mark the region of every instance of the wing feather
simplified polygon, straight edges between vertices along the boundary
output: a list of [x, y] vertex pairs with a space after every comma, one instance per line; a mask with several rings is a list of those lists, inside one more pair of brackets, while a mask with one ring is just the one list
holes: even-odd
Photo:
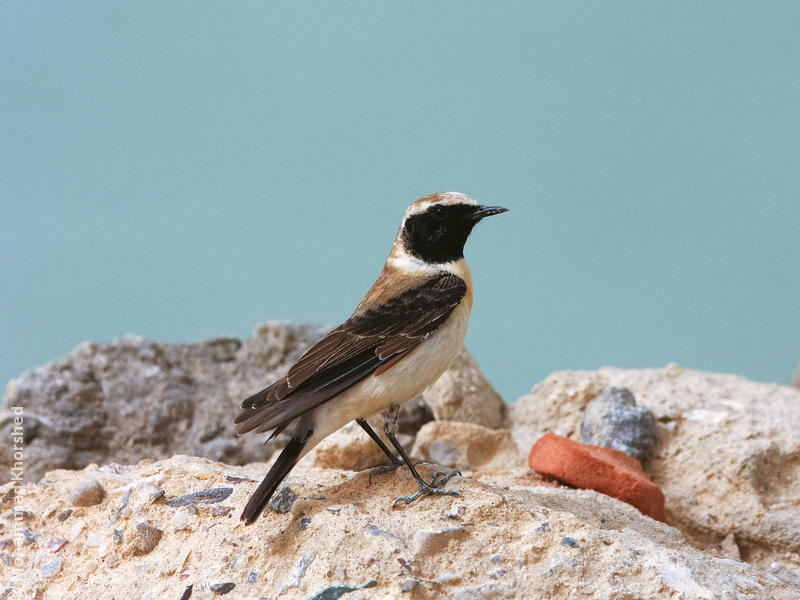
[[250, 431], [263, 432], [288, 426], [289, 422], [358, 383], [382, 367], [386, 368], [403, 354], [410, 351], [443, 324], [468, 291], [464, 280], [454, 274], [444, 273], [433, 277], [377, 306], [357, 312], [305, 353], [283, 378], [245, 400], [235, 421], [240, 434]]

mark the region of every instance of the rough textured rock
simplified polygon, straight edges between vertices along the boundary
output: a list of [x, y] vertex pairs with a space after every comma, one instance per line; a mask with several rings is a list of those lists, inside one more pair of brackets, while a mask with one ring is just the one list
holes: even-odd
[[612, 448], [583, 444], [548, 432], [535, 443], [529, 455], [529, 466], [539, 473], [580, 488], [595, 490], [619, 499], [636, 507], [644, 514], [661, 521], [665, 521], [664, 494], [645, 475], [639, 462], [634, 458], [618, 450]]
[[412, 453], [415, 457], [428, 459], [444, 466], [473, 471], [503, 471], [524, 466], [524, 459], [520, 454], [508, 430], [497, 430], [469, 423], [442, 421], [434, 421], [424, 425], [418, 433]]
[[[3, 580], [14, 598], [181, 598], [191, 585], [191, 600], [208, 600], [230, 591], [229, 597], [308, 599], [330, 588], [346, 588], [348, 600], [379, 598], [553, 598], [562, 597], [662, 599], [739, 598], [797, 600], [800, 592], [745, 563], [691, 548], [678, 530], [644, 517], [630, 506], [591, 491], [520, 485], [512, 472], [501, 487], [470, 478], [455, 478], [450, 483], [462, 492], [461, 497], [427, 497], [407, 507], [391, 508], [394, 497], [417, 489], [406, 470], [380, 476], [369, 487], [367, 474], [298, 466], [293, 485], [299, 497], [289, 514], [267, 512], [252, 526], [243, 525], [237, 515], [266, 465], [232, 467], [202, 459], [178, 456], [168, 460], [125, 466], [88, 467], [85, 472], [53, 471], [41, 482], [18, 489], [17, 508], [26, 510], [24, 524], [31, 542], [3, 544], [12, 564], [4, 567]], [[167, 500], [237, 482], [228, 501], [236, 510], [216, 515], [210, 505], [199, 505], [193, 522], [177, 532], [171, 526], [175, 512], [186, 508], [151, 501], [135, 491], [142, 481], [160, 481]], [[78, 509], [62, 522], [56, 516], [68, 507], [68, 491], [85, 477], [97, 478], [110, 492], [101, 504]], [[2, 538], [14, 538], [15, 521], [9, 518], [13, 482], [0, 487], [3, 503]], [[148, 554], [141, 554], [138, 524], [145, 522], [162, 533]], [[69, 540], [54, 551], [49, 549], [51, 539]]]
[[671, 365], [661, 369], [635, 370], [603, 369], [591, 372], [561, 372], [552, 374], [512, 407], [512, 433], [521, 450], [527, 452], [540, 436], [549, 431], [577, 440], [585, 406], [610, 385], [630, 388], [641, 405], [650, 408], [656, 417], [657, 442], [645, 470], [652, 481], [662, 489], [666, 498], [667, 520], [699, 543], [719, 544], [732, 533], [742, 557], [800, 585], [800, 391], [790, 387], [752, 382], [738, 376], [698, 372]]
[[645, 462], [649, 457], [655, 442], [655, 417], [650, 409], [636, 405], [634, 395], [626, 388], [610, 387], [586, 406], [581, 426], [581, 438], [584, 443], [612, 448], [633, 457], [641, 462]]
[[499, 428], [507, 426], [507, 406], [485, 377], [477, 363], [464, 348], [448, 371], [423, 393], [423, 397], [430, 407], [436, 420], [445, 421], [457, 421], [477, 424], [491, 428]]
[[[327, 468], [339, 468], [359, 471], [386, 463], [387, 457], [374, 441], [363, 430], [357, 423], [351, 422], [321, 442], [311, 453], [311, 459], [316, 466]], [[373, 418], [369, 421], [376, 433], [382, 436], [382, 426], [379, 419]], [[391, 447], [388, 441], [384, 442]]]
[[[142, 459], [164, 458], [178, 453], [202, 456], [232, 464], [243, 464], [268, 458], [273, 445], [264, 446], [265, 435], [236, 436], [232, 420], [242, 400], [284, 374], [288, 367], [327, 330], [323, 327], [272, 322], [258, 327], [250, 339], [218, 338], [192, 344], [162, 344], [131, 335], [110, 344], [82, 343], [67, 357], [27, 372], [9, 383], [0, 415], [0, 482], [9, 479], [12, 457], [13, 406], [24, 407], [25, 480], [34, 481], [53, 468], [82, 468], [88, 464], [109, 462], [132, 463]], [[465, 350], [451, 375], [431, 397], [442, 406], [443, 415], [459, 411], [460, 394], [464, 393], [465, 417], [482, 414], [475, 406], [479, 395], [486, 394], [495, 416], [499, 399]], [[432, 418], [429, 408], [420, 400], [408, 404], [401, 413], [401, 432], [413, 435], [421, 424]]]
[[[37, 480], [45, 471], [55, 468], [82, 468], [92, 462], [132, 463], [145, 458], [162, 458], [181, 452], [239, 464], [265, 459], [269, 454], [261, 436], [236, 437], [232, 420], [241, 400], [282, 374], [294, 360], [326, 331], [317, 326], [268, 323], [257, 328], [252, 337], [244, 341], [224, 337], [193, 344], [162, 344], [131, 335], [110, 344], [82, 343], [65, 358], [27, 372], [9, 383], [4, 401], [5, 412], [0, 415], [0, 454], [6, 461], [10, 408], [24, 406], [26, 480]], [[0, 480], [6, 480], [8, 464], [0, 465]]]

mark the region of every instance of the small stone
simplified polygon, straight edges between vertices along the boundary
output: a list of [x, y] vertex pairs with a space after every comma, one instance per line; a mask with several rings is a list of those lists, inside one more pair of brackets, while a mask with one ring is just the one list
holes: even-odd
[[369, 534], [373, 536], [397, 539], [397, 536], [390, 532], [385, 530], [380, 529], [374, 525], [368, 525], [367, 529]]
[[192, 521], [192, 516], [183, 508], [182, 508], [174, 512], [172, 522], [173, 520], [174, 531], [182, 531], [187, 530], [190, 528]]
[[305, 575], [307, 570], [316, 558], [316, 553], [304, 553], [294, 564], [285, 585], [286, 588], [299, 588]]
[[[214, 505], [211, 511], [212, 516], [217, 517], [227, 517], [232, 511], [234, 507], [228, 506]], [[189, 506], [194, 506], [193, 504]]]
[[405, 580], [401, 585], [401, 592], [404, 593], [410, 592], [419, 586], [419, 581], [415, 579]]
[[232, 582], [226, 582], [224, 583], [220, 583], [209, 586], [211, 591], [216, 595], [224, 595], [228, 593], [233, 590], [236, 586], [236, 584]]
[[79, 506], [86, 507], [100, 504], [105, 497], [106, 493], [102, 485], [95, 479], [90, 479], [79, 482], [70, 492], [69, 497], [69, 503], [73, 506]]
[[302, 518], [299, 522], [297, 528], [298, 532], [303, 530], [309, 526], [312, 521], [311, 518]]
[[189, 600], [192, 594], [193, 589], [193, 585], [189, 584], [184, 590], [183, 594], [181, 595], [180, 600]]
[[153, 526], [146, 521], [144, 521], [137, 524], [136, 528], [138, 533], [141, 550], [143, 554], [148, 554], [157, 546], [160, 541], [164, 531]]
[[233, 487], [222, 487], [203, 490], [174, 498], [166, 502], [169, 507], [176, 507], [185, 506], [191, 504], [208, 504], [221, 502], [230, 496], [233, 491]]
[[494, 564], [501, 564], [503, 561], [502, 557], [499, 555], [495, 555], [489, 560]]
[[322, 590], [310, 598], [309, 600], [337, 600], [343, 595], [353, 591], [373, 587], [377, 585], [377, 581], [373, 579], [359, 586], [346, 585], [330, 586]]
[[622, 387], [609, 387], [586, 406], [581, 427], [581, 438], [584, 443], [616, 449], [644, 463], [650, 455], [656, 438], [655, 420], [652, 410], [636, 405], [634, 396], [629, 389]]
[[578, 543], [574, 538], [570, 537], [563, 537], [560, 541], [560, 545], [570, 547], [578, 547]]
[[248, 574], [247, 583], [250, 584], [255, 584], [258, 576], [256, 572], [251, 572]]
[[333, 505], [333, 506], [326, 507], [328, 511], [334, 514], [338, 514], [341, 511], [342, 507], [337, 505]]
[[42, 576], [46, 578], [55, 575], [60, 572], [63, 564], [63, 559], [57, 558], [51, 561], [42, 567], [40, 571]]
[[35, 533], [31, 531], [27, 528], [23, 528], [23, 544], [27, 545], [28, 544], [32, 544], [37, 542], [41, 538], [41, 534]]
[[124, 540], [124, 535], [123, 531], [117, 529], [113, 529], [112, 533], [112, 537], [115, 543], [119, 544], [123, 542]]
[[269, 499], [268, 506], [273, 512], [284, 514], [290, 512], [297, 497], [295, 493], [290, 486], [284, 485]]
[[57, 515], [57, 519], [59, 522], [63, 522], [69, 518], [73, 512], [71, 508], [66, 510], [62, 511]]

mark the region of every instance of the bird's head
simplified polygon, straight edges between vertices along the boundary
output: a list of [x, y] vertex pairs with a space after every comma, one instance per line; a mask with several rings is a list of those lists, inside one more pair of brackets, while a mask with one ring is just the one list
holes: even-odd
[[398, 238], [405, 252], [428, 263], [445, 263], [463, 258], [463, 249], [466, 241], [475, 224], [485, 217], [505, 212], [509, 209], [497, 206], [482, 206], [467, 195], [454, 192], [440, 192], [419, 199], [407, 209], [404, 218]]

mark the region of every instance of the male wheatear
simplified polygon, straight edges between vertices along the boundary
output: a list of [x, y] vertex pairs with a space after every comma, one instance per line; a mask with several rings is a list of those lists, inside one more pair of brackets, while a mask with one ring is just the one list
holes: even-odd
[[291, 438], [243, 510], [241, 520], [253, 523], [277, 488], [300, 458], [326, 437], [355, 419], [396, 465], [401, 464], [364, 419], [384, 411], [386, 436], [420, 485], [418, 494], [457, 493], [439, 488], [447, 479], [424, 481], [396, 437], [398, 408], [419, 395], [449, 367], [463, 346], [473, 299], [471, 276], [462, 251], [473, 226], [484, 217], [508, 211], [504, 207], [482, 206], [462, 193], [443, 192], [421, 198], [408, 208], [382, 273], [350, 317], [307, 351], [283, 378], [245, 400], [236, 419], [239, 433], [273, 431], [269, 439], [286, 430]]

